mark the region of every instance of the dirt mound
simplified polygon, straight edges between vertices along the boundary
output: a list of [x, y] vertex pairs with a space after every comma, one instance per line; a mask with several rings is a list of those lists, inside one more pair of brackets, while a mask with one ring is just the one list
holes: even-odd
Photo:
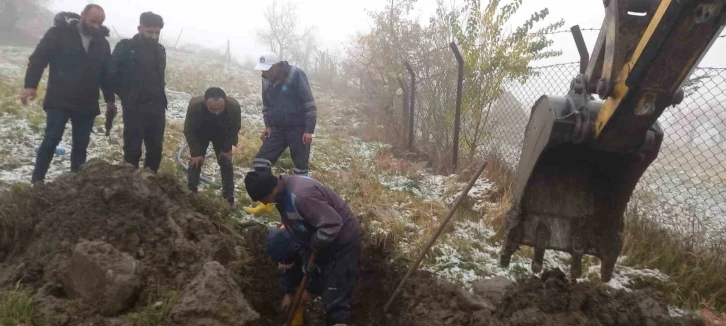
[[[155, 298], [175, 291], [181, 293], [185, 302], [194, 301], [183, 294], [184, 287], [202, 272], [204, 264], [211, 261], [219, 262], [238, 283], [242, 283], [247, 255], [244, 249], [244, 240], [225, 223], [225, 207], [221, 202], [215, 206], [186, 191], [172, 176], [154, 174], [147, 170], [138, 170], [128, 165], [113, 165], [100, 160], [91, 160], [77, 173], [68, 173], [45, 185], [27, 189], [16, 194], [15, 201], [23, 201], [23, 211], [16, 209], [16, 213], [25, 214], [20, 222], [0, 236], [0, 259], [14, 275], [4, 278], [11, 283], [17, 281], [41, 290], [38, 296], [52, 302], [54, 314], [63, 316], [63, 323], [74, 324], [91, 320], [106, 320], [99, 315], [119, 315], [144, 309]], [[113, 296], [104, 296], [103, 291], [118, 292], [113, 289], [126, 288], [126, 284], [138, 285], [139, 291], [130, 291], [116, 302], [100, 302], [92, 299], [100, 296], [113, 301]], [[227, 289], [238, 296], [234, 304], [245, 305], [240, 288]], [[76, 245], [92, 242], [95, 249], [78, 249]], [[4, 202], [2, 209], [5, 216], [13, 203]], [[76, 277], [83, 271], [87, 271], [87, 277]], [[129, 275], [119, 275], [124, 271]]]
[[643, 290], [628, 292], [586, 282], [573, 284], [568, 281], [564, 273], [559, 270], [545, 271], [541, 277], [533, 277], [521, 280], [507, 287], [499, 296], [495, 290], [481, 296], [465, 292], [446, 282], [417, 280], [401, 313], [397, 321], [397, 325], [483, 325], [496, 326], [559, 325], [703, 325], [701, 319], [690, 316], [686, 317], [671, 317], [665, 300], [656, 292], [649, 290]]

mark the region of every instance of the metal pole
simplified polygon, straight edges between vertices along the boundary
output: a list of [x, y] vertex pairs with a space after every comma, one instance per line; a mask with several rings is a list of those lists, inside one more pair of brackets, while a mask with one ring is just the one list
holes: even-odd
[[416, 79], [415, 74], [409, 62], [405, 60], [404, 64], [409, 73], [411, 80], [410, 86], [409, 109], [408, 113], [409, 113], [408, 138], [408, 149], [413, 152], [414, 138], [414, 119], [415, 97], [415, 91]]
[[183, 29], [181, 29], [175, 44], [174, 47], [174, 49], [176, 49], [179, 42], [181, 36], [183, 32]]
[[453, 145], [452, 172], [457, 170], [459, 146], [461, 116], [462, 94], [463, 89], [464, 67], [464, 62], [458, 47], [455, 43], [451, 41], [450, 46], [455, 56], [458, 65], [457, 88], [455, 108], [454, 134]]
[[445, 227], [451, 219], [463, 200], [468, 194], [471, 189], [488, 164], [488, 162], [484, 161], [472, 177], [472, 178], [467, 185], [449, 211], [446, 217], [442, 222], [435, 233], [426, 245], [414, 264], [409, 269], [403, 279], [402, 279], [384, 307], [384, 313], [387, 313], [392, 303], [402, 289], [403, 285], [412, 274], [414, 270], [416, 270], [425, 256], [443, 231]]
[[580, 74], [585, 74], [589, 63], [589, 55], [586, 44], [585, 42], [579, 25], [575, 25], [571, 27], [571, 31], [577, 47], [580, 58]]

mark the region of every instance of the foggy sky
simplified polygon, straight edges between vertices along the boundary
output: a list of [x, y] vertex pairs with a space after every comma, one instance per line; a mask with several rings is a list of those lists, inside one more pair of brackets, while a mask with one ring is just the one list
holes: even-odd
[[[136, 33], [139, 13], [150, 10], [164, 16], [165, 27], [161, 34], [165, 41], [175, 42], [179, 33], [183, 29], [180, 45], [189, 42], [204, 44], [209, 47], [223, 49], [229, 38], [233, 55], [244, 62], [245, 59], [253, 60], [267, 48], [256, 39], [257, 31], [266, 25], [262, 15], [269, 1], [212, 0], [196, 1], [162, 0], [51, 0], [52, 11], [65, 10], [79, 12], [87, 3], [97, 3], [105, 8], [107, 16], [105, 24], [123, 36], [129, 37]], [[300, 16], [300, 24], [304, 26], [315, 26], [320, 47], [341, 53], [355, 34], [367, 31], [371, 24], [365, 10], [381, 10], [389, 1], [383, 0], [293, 0]], [[546, 7], [550, 9], [550, 22], [562, 18], [566, 21], [563, 30], [578, 23], [581, 28], [599, 28], [604, 17], [603, 0], [526, 0], [512, 23], [522, 22], [533, 12]], [[577, 61], [579, 57], [571, 35], [566, 33], [549, 36], [555, 41], [554, 48], [564, 51], [562, 56], [534, 62], [535, 66]], [[699, 66], [705, 67], [726, 67], [726, 38], [719, 38]], [[423, 24], [436, 8], [436, 0], [418, 0], [415, 12]], [[593, 47], [598, 32], [584, 31], [584, 36], [589, 49]], [[453, 0], [444, 0], [448, 5]]]

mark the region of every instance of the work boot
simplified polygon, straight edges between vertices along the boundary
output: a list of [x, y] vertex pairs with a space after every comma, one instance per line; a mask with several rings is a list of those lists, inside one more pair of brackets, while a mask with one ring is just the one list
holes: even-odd
[[245, 210], [248, 214], [256, 215], [264, 213], [268, 213], [272, 212], [274, 208], [274, 204], [265, 204], [261, 203], [258, 206], [254, 207], [246, 207]]

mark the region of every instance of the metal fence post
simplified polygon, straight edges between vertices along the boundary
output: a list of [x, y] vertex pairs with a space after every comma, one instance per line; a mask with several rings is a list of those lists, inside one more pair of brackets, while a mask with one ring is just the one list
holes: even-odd
[[408, 112], [409, 114], [408, 133], [408, 149], [413, 152], [414, 138], [414, 115], [415, 101], [416, 79], [415, 74], [409, 62], [405, 60], [404, 64], [406, 68], [409, 73], [411, 79], [410, 86], [409, 108]]
[[458, 162], [459, 142], [460, 134], [461, 112], [464, 71], [464, 62], [458, 47], [455, 42], [451, 42], [450, 45], [458, 64], [457, 89], [456, 95], [454, 128], [453, 145], [452, 172], [456, 171]]

